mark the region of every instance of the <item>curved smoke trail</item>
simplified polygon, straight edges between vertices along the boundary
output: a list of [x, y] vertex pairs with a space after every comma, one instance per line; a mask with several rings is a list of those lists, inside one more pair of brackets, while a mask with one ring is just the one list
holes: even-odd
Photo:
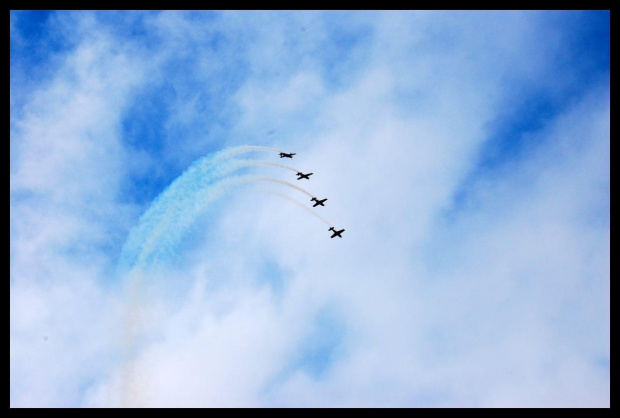
[[138, 225], [132, 230], [122, 250], [118, 265], [120, 273], [129, 273], [126, 277], [129, 293], [127, 317], [123, 322], [124, 359], [122, 365], [121, 406], [135, 406], [140, 404], [145, 379], [139, 379], [138, 369], [134, 361], [137, 354], [136, 345], [136, 330], [141, 327], [141, 284], [144, 280], [143, 273], [144, 267], [160, 258], [172, 256], [193, 223], [208, 205], [230, 191], [235, 186], [254, 181], [266, 181], [286, 185], [313, 197], [311, 193], [300, 187], [284, 181], [265, 177], [240, 177], [217, 181], [228, 174], [243, 167], [255, 165], [268, 165], [298, 171], [293, 168], [274, 163], [249, 160], [229, 160], [234, 156], [253, 151], [284, 152], [274, 148], [255, 146], [242, 146], [224, 150], [198, 160], [189, 167], [162, 192], [140, 218]]
[[[151, 223], [151, 220], [168, 216], [174, 216], [175, 212], [182, 210], [183, 204], [197, 191], [204, 188], [215, 180], [231, 172], [248, 165], [256, 165], [252, 160], [240, 161], [233, 160], [232, 162], [226, 160], [238, 155], [253, 151], [261, 151], [282, 152], [274, 148], [255, 146], [239, 146], [220, 151], [210, 156], [201, 158], [193, 163], [160, 194], [155, 199], [147, 211], [141, 216], [137, 227], [131, 231], [125, 246], [131, 246], [145, 239], [144, 235], [149, 232], [141, 225]], [[124, 264], [122, 253], [119, 264]]]
[[285, 152], [275, 148], [260, 146], [252, 146], [246, 145], [244, 146], [239, 146], [225, 149], [214, 154], [214, 156], [218, 156], [218, 158], [229, 158], [241, 154], [253, 151], [267, 151], [271, 152], [280, 153]]
[[172, 190], [162, 193], [166, 197], [157, 200], [153, 207], [142, 217], [136, 230], [132, 232], [123, 249], [119, 262], [119, 266], [126, 270], [141, 269], [153, 262], [174, 256], [176, 250], [196, 219], [202, 214], [208, 205], [231, 191], [234, 187], [252, 182], [261, 181], [281, 184], [295, 189], [311, 197], [315, 196], [301, 187], [282, 180], [261, 176], [240, 176], [225, 179], [207, 186], [201, 189], [197, 189], [191, 184], [186, 184], [186, 180], [191, 181], [191, 177], [187, 179], [177, 179], [174, 183], [185, 190], [181, 191]]
[[[130, 249], [139, 247], [152, 237], [170, 231], [170, 223], [177, 218], [184, 218], [189, 210], [199, 205], [196, 195], [208, 189], [214, 182], [239, 169], [250, 166], [261, 165], [273, 166], [290, 170], [296, 172], [295, 168], [265, 161], [226, 159], [232, 155], [250, 151], [257, 147], [246, 146], [222, 151], [209, 157], [204, 157], [195, 162], [176, 179], [155, 199], [149, 208], [140, 218], [138, 225], [131, 231], [122, 251], [119, 261], [119, 266], [129, 267], [132, 258]], [[311, 193], [300, 187], [281, 180], [264, 177], [261, 181], [270, 181], [286, 185], [313, 197]]]
[[330, 227], [334, 226], [331, 224], [317, 213], [310, 207], [299, 201], [285, 194], [269, 190], [265, 190], [264, 192], [281, 197], [302, 208], [309, 212]]
[[256, 165], [261, 165], [277, 167], [289, 170], [294, 172], [298, 172], [300, 171], [292, 167], [284, 165], [266, 161], [264, 161], [244, 160], [247, 161], [247, 166]]
[[268, 177], [256, 176], [254, 177], [249, 177], [249, 178], [253, 179], [249, 181], [263, 181], [276, 183], [288, 186], [289, 187], [293, 188], [307, 195], [312, 198], [314, 195], [303, 188], [301, 187], [286, 181], [281, 180]]

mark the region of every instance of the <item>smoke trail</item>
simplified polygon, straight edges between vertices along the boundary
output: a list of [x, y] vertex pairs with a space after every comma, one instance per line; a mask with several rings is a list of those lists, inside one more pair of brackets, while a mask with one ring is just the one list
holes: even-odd
[[[279, 164], [263, 161], [226, 159], [233, 155], [254, 150], [255, 148], [262, 149], [266, 147], [260, 147], [244, 146], [221, 151], [208, 157], [204, 157], [195, 162], [176, 179], [155, 199], [149, 208], [140, 218], [138, 225], [132, 229], [119, 259], [119, 266], [128, 265], [129, 254], [125, 249], [137, 247], [155, 233], [168, 229], [169, 219], [181, 216], [190, 207], [196, 204], [195, 194], [206, 189], [217, 180], [241, 168], [256, 165], [268, 165], [295, 171], [296, 169]], [[308, 192], [289, 183], [288, 185], [308, 194]]]
[[[141, 217], [139, 223], [131, 232], [124, 246], [118, 263], [119, 269], [130, 268], [137, 257], [136, 250], [156, 237], [163, 234], [170, 234], [175, 220], [184, 219], [190, 211], [199, 209], [202, 205], [198, 196], [209, 188], [215, 181], [240, 168], [258, 163], [264, 163], [250, 160], [237, 160], [216, 162], [211, 159], [207, 161], [200, 161], [194, 164], [180, 176], [163, 192], [156, 198], [151, 206]], [[268, 181], [282, 184], [295, 189], [313, 198], [311, 193], [304, 189], [288, 182], [267, 177], [256, 177], [255, 181]], [[218, 194], [218, 187], [211, 191]], [[268, 166], [271, 163], [265, 162]]]
[[166, 190], [156, 201], [153, 207], [142, 217], [136, 230], [132, 232], [123, 249], [119, 262], [119, 267], [130, 270], [143, 267], [157, 260], [174, 256], [176, 249], [179, 245], [193, 223], [209, 204], [227, 194], [236, 186], [258, 181], [270, 182], [284, 185], [295, 189], [310, 197], [314, 197], [310, 192], [296, 185], [282, 180], [260, 176], [245, 176], [228, 178], [199, 189], [193, 183], [193, 175], [186, 178], [178, 178], [170, 187], [174, 186], [182, 190]]
[[[134, 247], [145, 240], [152, 231], [147, 226], [153, 225], [157, 219], [164, 219], [175, 216], [184, 210], [185, 205], [190, 204], [194, 194], [203, 189], [217, 179], [244, 166], [255, 165], [271, 165], [292, 170], [292, 168], [273, 163], [263, 162], [257, 162], [249, 160], [241, 161], [227, 161], [234, 156], [253, 151], [284, 152], [278, 149], [269, 147], [245, 145], [222, 150], [211, 155], [198, 160], [189, 167], [162, 192], [153, 202], [149, 208], [140, 218], [138, 226], [132, 230], [124, 247]], [[123, 250], [119, 265], [126, 264], [126, 251]]]
[[277, 167], [289, 170], [297, 173], [300, 171], [296, 169], [289, 166], [284, 165], [271, 162], [263, 161], [244, 160], [248, 166], [253, 165], [263, 165]]
[[238, 146], [225, 149], [216, 153], [225, 157], [225, 158], [229, 157], [243, 153], [253, 151], [267, 151], [271, 152], [280, 153], [284, 152], [282, 150], [270, 147], [261, 146], [241, 145], [243, 146]]
[[275, 183], [282, 184], [295, 189], [307, 195], [311, 198], [315, 196], [309, 192], [301, 187], [283, 180], [276, 179], [268, 177], [257, 176], [255, 177], [248, 177], [249, 181], [262, 181], [271, 182]]
[[[136, 360], [136, 331], [140, 328], [141, 306], [140, 300], [143, 269], [147, 264], [161, 256], [174, 255], [177, 246], [196, 218], [208, 204], [230, 190], [231, 186], [255, 180], [250, 178], [223, 181], [216, 185], [212, 183], [233, 171], [245, 166], [258, 165], [268, 165], [298, 171], [293, 168], [274, 163], [248, 160], [238, 160], [228, 161], [234, 156], [253, 151], [283, 152], [278, 149], [258, 146], [241, 146], [220, 151], [210, 156], [201, 158], [190, 166], [161, 193], [141, 217], [138, 226], [132, 230], [124, 246], [118, 263], [119, 273], [127, 273], [127, 267], [130, 273], [125, 277], [129, 292], [129, 300], [127, 314], [123, 321], [123, 355], [121, 379], [121, 406], [137, 406], [141, 400], [143, 379], [138, 380]], [[303, 189], [293, 186], [288, 184], [306, 193]]]
[[134, 271], [126, 276], [126, 289], [127, 297], [126, 310], [122, 320], [122, 326], [118, 328], [122, 333], [121, 339], [122, 343], [122, 347], [120, 363], [121, 365], [120, 375], [121, 379], [119, 388], [120, 392], [118, 398], [121, 407], [136, 407], [141, 406], [145, 380], [143, 377], [144, 371], [139, 374], [138, 369], [137, 358], [138, 332], [144, 321], [143, 302], [143, 293], [141, 288], [141, 284], [143, 280], [141, 273]]
[[224, 159], [233, 157], [237, 155], [253, 151], [265, 151], [279, 153], [285, 152], [275, 148], [260, 146], [254, 146], [246, 145], [244, 146], [239, 146], [225, 149], [214, 154], [213, 156], [219, 159]]
[[155, 262], [162, 258], [167, 258], [174, 255], [177, 248], [193, 223], [208, 205], [232, 191], [234, 187], [253, 182], [261, 181], [281, 184], [295, 189], [313, 198], [311, 193], [300, 187], [286, 181], [260, 176], [240, 176], [223, 180], [197, 192], [189, 202], [181, 207], [182, 211], [176, 211], [174, 217], [168, 216], [160, 220], [158, 225], [151, 229], [152, 233], [144, 242], [139, 252], [135, 266], [141, 268], [151, 262]]
[[269, 151], [279, 153], [283, 153], [284, 151], [274, 148], [262, 146], [238, 146], [240, 147], [235, 147], [230, 149], [230, 151], [237, 152], [245, 152], [257, 150], [258, 151]]
[[300, 171], [295, 168], [288, 166], [268, 161], [245, 159], [230, 159], [226, 161], [216, 161], [211, 174], [211, 179], [220, 178], [232, 172], [245, 167], [258, 166], [270, 166], [285, 169], [296, 173]]
[[264, 192], [274, 195], [278, 196], [287, 200], [296, 205], [301, 207], [319, 219], [330, 227], [332, 227], [332, 225], [326, 220], [317, 213], [311, 208], [299, 201], [289, 196], [278, 192], [267, 190]]

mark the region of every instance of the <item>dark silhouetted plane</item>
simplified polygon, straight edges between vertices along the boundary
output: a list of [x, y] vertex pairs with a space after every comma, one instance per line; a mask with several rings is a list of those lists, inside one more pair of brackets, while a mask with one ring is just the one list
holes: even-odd
[[296, 153], [286, 153], [282, 152], [280, 153], [279, 154], [280, 158], [285, 158], [283, 157], [289, 158], [293, 158], [293, 155], [296, 155]]
[[309, 176], [313, 174], [313, 173], [304, 174], [300, 172], [298, 172], [297, 175], [298, 176], [297, 180], [305, 179], [309, 179]]
[[330, 237], [333, 238], [337, 236], [341, 238], [342, 238], [341, 234], [346, 230], [344, 229], [338, 231], [333, 228], [335, 227], [330, 227], [328, 231], [333, 231], [333, 235]]
[[310, 200], [317, 202], [312, 206], [315, 207], [319, 205], [324, 206], [324, 202], [329, 199], [326, 198], [321, 200], [319, 200], [315, 197], [314, 197]]

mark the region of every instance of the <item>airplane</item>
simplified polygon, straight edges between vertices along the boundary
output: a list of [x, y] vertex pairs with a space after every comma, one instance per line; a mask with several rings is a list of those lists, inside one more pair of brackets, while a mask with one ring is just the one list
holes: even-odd
[[321, 200], [319, 200], [315, 197], [314, 197], [310, 200], [317, 202], [312, 206], [315, 207], [319, 205], [324, 206], [324, 202], [329, 199], [326, 198]]
[[333, 231], [334, 232], [331, 238], [333, 238], [337, 236], [341, 238], [342, 238], [341, 234], [346, 230], [344, 229], [338, 231], [333, 228], [335, 227], [331, 227], [327, 230], [329, 231]]
[[305, 179], [309, 179], [309, 176], [313, 174], [313, 173], [304, 174], [300, 172], [297, 173], [298, 178], [297, 180]]
[[285, 158], [283, 157], [289, 158], [293, 158], [293, 155], [296, 155], [296, 153], [286, 153], [282, 152], [280, 153], [279, 154], [280, 158]]

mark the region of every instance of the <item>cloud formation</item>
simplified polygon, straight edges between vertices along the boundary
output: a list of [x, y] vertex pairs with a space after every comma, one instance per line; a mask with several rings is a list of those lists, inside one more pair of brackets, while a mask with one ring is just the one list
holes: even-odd
[[[609, 53], [609, 12], [60, 12], [43, 15], [11, 11], [11, 406], [590, 406], [610, 406]], [[188, 205], [195, 210], [183, 230], [155, 221], [165, 240], [175, 234], [174, 257], [141, 275], [139, 283], [116, 271], [124, 247], [157, 197], [195, 161], [227, 147], [252, 144], [298, 153], [290, 164], [315, 173], [307, 187], [330, 200], [316, 212], [347, 231], [342, 239], [331, 240], [324, 224], [292, 203], [249, 184], [203, 208], [189, 195], [170, 202], [177, 215]], [[292, 173], [273, 167], [247, 167], [248, 174], [290, 180]], [[267, 190], [305, 200], [306, 196], [273, 183]]]

